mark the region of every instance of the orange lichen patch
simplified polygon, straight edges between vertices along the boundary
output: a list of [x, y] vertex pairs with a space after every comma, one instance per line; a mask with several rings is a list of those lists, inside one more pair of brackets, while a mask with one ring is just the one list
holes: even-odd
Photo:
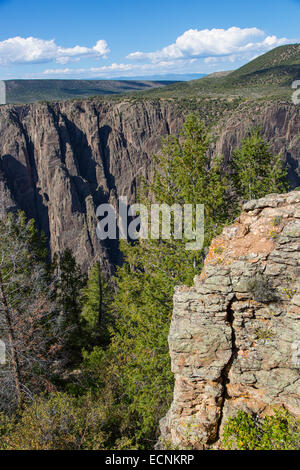
[[250, 350], [239, 350], [238, 355], [243, 357], [246, 358], [248, 357], [249, 351]]
[[231, 258], [237, 259], [242, 256], [246, 256], [252, 253], [254, 248], [257, 254], [267, 255], [274, 249], [274, 244], [273, 240], [268, 237], [264, 237], [260, 234], [248, 233], [244, 238], [232, 240], [230, 246], [230, 253], [228, 253]]
[[208, 264], [211, 265], [225, 265], [229, 264], [228, 256], [227, 255], [226, 250], [229, 243], [227, 239], [221, 235], [212, 241], [210, 248], [205, 260], [204, 265], [204, 266]]
[[[263, 389], [256, 389], [251, 386], [252, 385], [247, 385], [239, 383], [240, 384], [228, 384], [228, 392], [229, 396], [235, 399], [234, 401], [236, 401], [241, 397], [249, 396], [248, 397], [254, 399], [256, 399], [258, 404], [259, 400], [263, 398], [265, 394]], [[264, 402], [263, 407], [265, 407], [265, 403]]]
[[[230, 262], [239, 258], [242, 256], [247, 256], [252, 254], [254, 249], [257, 255], [268, 255], [274, 248], [274, 237], [270, 237], [270, 231], [269, 224], [262, 222], [258, 222], [251, 227], [251, 231], [249, 224], [236, 223], [233, 225], [224, 229], [223, 234], [213, 240], [205, 260], [205, 264], [215, 264], [230, 264]], [[260, 261], [258, 256], [249, 260], [252, 265]]]
[[188, 288], [190, 287], [183, 285], [179, 287], [179, 291], [182, 292], [188, 291], [190, 289]]
[[226, 240], [221, 236], [212, 241], [209, 251], [206, 258], [206, 263], [210, 263], [216, 259], [219, 255], [224, 253], [226, 247], [225, 246]]

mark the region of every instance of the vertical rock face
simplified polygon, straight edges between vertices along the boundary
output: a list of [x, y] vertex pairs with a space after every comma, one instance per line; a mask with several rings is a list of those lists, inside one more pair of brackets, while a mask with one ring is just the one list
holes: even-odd
[[284, 195], [270, 195], [262, 199], [247, 203], [242, 214], [233, 225], [224, 229], [222, 234], [213, 240], [201, 275], [196, 277], [193, 287], [177, 287], [174, 297], [174, 308], [169, 337], [172, 370], [176, 379], [173, 402], [166, 416], [161, 422], [161, 441], [171, 442], [175, 446], [183, 447], [191, 444], [200, 449], [219, 445], [224, 423], [229, 416], [234, 416], [239, 410], [263, 416], [272, 412], [273, 407], [283, 406], [297, 417], [300, 413], [300, 191], [294, 191]]
[[108, 267], [118, 262], [116, 244], [107, 245], [99, 243], [96, 237], [96, 207], [102, 203], [111, 203], [116, 206], [118, 196], [127, 196], [129, 204], [135, 200], [137, 181], [141, 175], [148, 177], [151, 166], [151, 154], [159, 150], [162, 136], [178, 131], [179, 121], [174, 108], [164, 103], [102, 103], [96, 100], [88, 100], [80, 102], [63, 102], [51, 105], [42, 103], [26, 106], [5, 106], [0, 108], [0, 205], [2, 211], [16, 207], [25, 211], [28, 217], [34, 217], [39, 227], [49, 237], [51, 252], [61, 252], [67, 247], [71, 248], [78, 262], [86, 269], [95, 258], [103, 259]]
[[216, 144], [215, 151], [229, 158], [235, 146], [239, 144], [249, 130], [256, 126], [262, 129], [265, 138], [272, 146], [273, 151], [277, 153], [281, 152], [283, 160], [287, 162], [289, 179], [294, 188], [300, 186], [300, 106], [295, 106], [283, 102], [279, 104], [269, 103], [258, 103], [250, 107], [247, 103], [241, 105], [239, 109], [230, 116], [228, 114], [219, 122], [217, 133], [219, 138]]

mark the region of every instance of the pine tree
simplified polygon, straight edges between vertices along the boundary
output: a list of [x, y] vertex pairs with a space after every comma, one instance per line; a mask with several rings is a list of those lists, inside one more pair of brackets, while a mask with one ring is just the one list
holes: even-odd
[[106, 280], [101, 269], [100, 262], [96, 262], [90, 271], [86, 286], [82, 290], [82, 295], [81, 299], [82, 307], [81, 317], [82, 321], [82, 328], [86, 337], [87, 347], [89, 349], [94, 345], [98, 344], [103, 345], [107, 344], [109, 340], [108, 325], [111, 320], [110, 316], [110, 312], [113, 294], [112, 289]]
[[85, 287], [87, 279], [86, 275], [82, 273], [81, 269], [77, 264], [75, 259], [70, 249], [66, 249], [59, 260], [55, 257], [53, 261], [53, 270], [56, 274], [56, 292], [55, 299], [60, 312], [60, 330], [65, 332], [65, 351], [66, 357], [71, 363], [75, 363], [79, 361], [81, 357], [81, 349], [83, 345], [83, 333], [80, 319], [82, 306], [81, 301], [81, 290]]
[[235, 193], [243, 200], [249, 200], [262, 197], [269, 193], [279, 193], [287, 191], [289, 186], [287, 182], [287, 170], [283, 166], [281, 154], [273, 155], [269, 145], [261, 135], [260, 130], [253, 130], [247, 138], [242, 141], [241, 148], [233, 150], [232, 158], [230, 163], [232, 170], [232, 177]]
[[[94, 351], [94, 357], [99, 356], [103, 362], [101, 370], [106, 372], [106, 387], [109, 383], [111, 390], [118, 390], [115, 396], [116, 406], [120, 406], [119, 397], [122, 396], [122, 425], [125, 434], [132, 437], [137, 446], [152, 448], [159, 419], [165, 414], [170, 403], [173, 389], [173, 376], [170, 369], [170, 360], [167, 339], [172, 311], [172, 299], [175, 285], [192, 283], [194, 275], [201, 271], [203, 256], [202, 250], [188, 251], [185, 247], [187, 240], [176, 239], [173, 233], [170, 239], [147, 239], [132, 243], [122, 242], [121, 246], [125, 259], [123, 266], [118, 269], [116, 278], [117, 292], [113, 302], [113, 310], [116, 318], [114, 327], [111, 331], [111, 344], [104, 356]], [[212, 236], [218, 232], [227, 219], [227, 179], [222, 173], [220, 160], [210, 161], [209, 152], [210, 138], [202, 122], [195, 116], [189, 116], [180, 137], [171, 136], [164, 141], [161, 153], [155, 157], [156, 169], [153, 182], [145, 185], [140, 195], [140, 201], [149, 206], [151, 201], [161, 204], [205, 204], [207, 230], [205, 234], [205, 245], [209, 243]], [[102, 372], [100, 380], [104, 381]]]
[[210, 146], [212, 139], [204, 125], [195, 115], [191, 114], [187, 118], [182, 131], [180, 137], [170, 136], [163, 141], [162, 151], [155, 156], [156, 168], [153, 184], [145, 183], [145, 187], [153, 193], [156, 202], [171, 204], [177, 203], [182, 204], [205, 204], [205, 246], [211, 239], [230, 218], [229, 201], [227, 192], [229, 183], [222, 158], [217, 156], [212, 160], [210, 156]]

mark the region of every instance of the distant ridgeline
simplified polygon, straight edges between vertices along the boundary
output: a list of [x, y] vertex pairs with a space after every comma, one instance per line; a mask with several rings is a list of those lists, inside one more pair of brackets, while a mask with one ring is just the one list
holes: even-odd
[[62, 100], [86, 98], [100, 95], [108, 97], [123, 93], [149, 90], [155, 88], [163, 87], [177, 82], [174, 80], [160, 80], [155, 81], [141, 80], [74, 80], [70, 79], [66, 80], [46, 79], [25, 79], [23, 80], [8, 80], [5, 82], [6, 88], [6, 102], [14, 104], [22, 103], [23, 104], [41, 101], [58, 101]]
[[0, 105], [2, 104], [6, 104], [6, 85], [4, 81], [0, 81]]

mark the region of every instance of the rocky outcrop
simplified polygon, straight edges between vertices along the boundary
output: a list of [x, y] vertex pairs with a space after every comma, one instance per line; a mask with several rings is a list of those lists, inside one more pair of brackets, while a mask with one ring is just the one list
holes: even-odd
[[[148, 178], [151, 173], [152, 154], [160, 150], [162, 136], [178, 132], [183, 122], [183, 108], [171, 100], [107, 102], [95, 99], [71, 101], [48, 104], [39, 103], [23, 106], [0, 106], [0, 212], [17, 208], [24, 210], [28, 217], [34, 217], [39, 227], [48, 236], [51, 252], [61, 252], [68, 247], [72, 249], [77, 261], [84, 269], [88, 268], [95, 258], [102, 260], [108, 269], [120, 261], [117, 243], [98, 243], [95, 232], [97, 220], [95, 215], [96, 207], [103, 202], [109, 202], [115, 205], [119, 196], [127, 196], [129, 204], [135, 200], [137, 188], [141, 174]], [[290, 162], [290, 178], [295, 186], [300, 184], [299, 125], [299, 107], [292, 104], [275, 102], [267, 104], [244, 103], [235, 111], [227, 111], [219, 125], [213, 131], [219, 137], [214, 152], [223, 153], [228, 160], [234, 145], [238, 145], [254, 124], [259, 124], [275, 151], [282, 150], [283, 158]], [[201, 100], [198, 105], [201, 109]]]
[[272, 195], [247, 203], [242, 214], [233, 225], [224, 229], [222, 234], [213, 240], [201, 275], [195, 278], [194, 287], [177, 286], [174, 297], [174, 308], [169, 337], [172, 370], [176, 378], [173, 402], [166, 416], [161, 422], [161, 443], [167, 442], [180, 448], [191, 445], [199, 449], [220, 446], [223, 426], [227, 418], [234, 415], [240, 410], [262, 416], [272, 413], [274, 407], [283, 406], [297, 417], [300, 413], [300, 191], [293, 191], [284, 195]]

